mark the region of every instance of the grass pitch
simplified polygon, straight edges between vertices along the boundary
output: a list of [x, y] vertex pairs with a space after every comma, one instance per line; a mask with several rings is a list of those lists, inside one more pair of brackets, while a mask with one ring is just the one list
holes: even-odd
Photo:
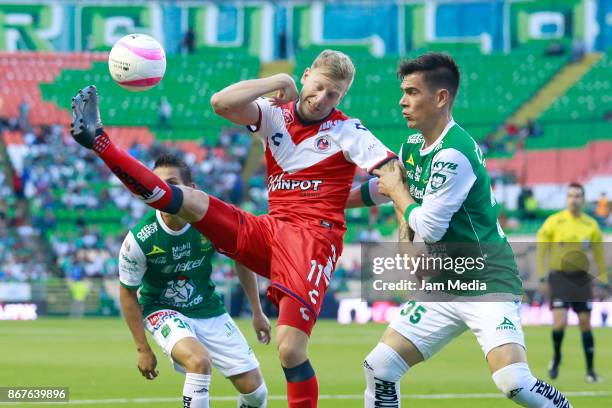
[[[151, 340], [158, 359], [159, 377], [153, 381], [146, 381], [136, 369], [137, 355], [126, 325], [119, 319], [80, 319], [44, 318], [36, 321], [0, 322], [0, 387], [64, 386], [70, 389], [70, 406], [101, 407], [180, 407], [183, 377], [172, 369], [169, 361]], [[414, 408], [437, 407], [459, 407], [480, 408], [517, 406], [504, 399], [494, 386], [478, 344], [471, 333], [465, 333], [428, 362], [412, 368], [402, 381], [403, 406]], [[363, 407], [361, 396], [364, 385], [361, 362], [384, 331], [385, 325], [340, 325], [331, 321], [320, 321], [314, 329], [309, 355], [318, 375], [321, 398], [319, 407]], [[603, 408], [612, 406], [612, 329], [596, 329], [594, 333], [596, 345], [596, 369], [605, 381], [600, 384], [585, 384], [584, 379], [585, 370], [578, 328], [572, 327], [567, 331], [563, 347], [564, 358], [559, 377], [553, 384], [569, 395], [574, 407]], [[275, 347], [257, 344], [249, 320], [237, 320], [239, 326], [253, 347], [258, 358], [271, 396], [268, 408], [286, 407], [284, 377], [277, 359]], [[536, 376], [547, 380], [546, 367], [551, 354], [550, 327], [526, 327], [526, 336], [530, 366]], [[230, 382], [214, 371], [211, 387], [212, 407], [236, 407], [236, 393]], [[22, 407], [39, 407], [41, 404], [18, 404]]]

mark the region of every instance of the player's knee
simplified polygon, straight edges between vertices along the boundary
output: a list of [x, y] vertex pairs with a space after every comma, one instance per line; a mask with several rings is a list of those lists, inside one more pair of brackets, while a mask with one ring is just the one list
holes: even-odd
[[282, 342], [278, 345], [278, 352], [280, 361], [283, 367], [287, 367], [288, 368], [296, 366], [302, 363], [307, 360], [307, 356], [306, 352], [295, 345], [286, 341]]
[[194, 353], [189, 355], [184, 363], [184, 366], [187, 372], [190, 372], [202, 374], [210, 374], [212, 365], [210, 360], [208, 356], [196, 353]]
[[409, 368], [408, 364], [402, 358], [393, 348], [384, 343], [378, 343], [370, 353], [366, 357], [364, 361], [364, 373], [367, 380], [375, 379], [381, 381], [394, 383], [400, 380], [402, 376], [406, 373]]
[[191, 223], [199, 221], [204, 217], [208, 209], [209, 203], [209, 197], [205, 192], [187, 187], [181, 186], [183, 193], [183, 202], [180, 210], [178, 214], [180, 217]]
[[527, 385], [534, 383], [536, 379], [531, 372], [527, 364], [522, 362], [508, 365], [496, 371], [492, 376], [493, 380], [500, 391], [509, 398], [513, 398], [515, 394]]
[[265, 382], [262, 382], [255, 390], [249, 393], [241, 393], [238, 404], [240, 408], [245, 407], [265, 407], [267, 402], [268, 392]]

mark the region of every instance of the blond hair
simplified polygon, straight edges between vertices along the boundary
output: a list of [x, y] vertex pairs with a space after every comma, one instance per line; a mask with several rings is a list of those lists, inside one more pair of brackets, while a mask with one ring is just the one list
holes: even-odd
[[355, 73], [355, 67], [350, 57], [342, 52], [328, 49], [321, 52], [312, 63], [311, 69], [317, 69], [324, 75], [333, 80], [343, 81], [347, 81], [348, 85], [347, 90], [349, 89], [353, 81]]

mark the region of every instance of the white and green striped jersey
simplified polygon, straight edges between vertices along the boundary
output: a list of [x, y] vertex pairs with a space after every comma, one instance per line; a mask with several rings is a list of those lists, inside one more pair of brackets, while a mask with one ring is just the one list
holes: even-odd
[[[462, 280], [466, 282], [477, 279], [487, 284], [487, 293], [509, 293], [521, 295], [522, 287], [512, 250], [498, 221], [498, 207], [493, 194], [483, 155], [476, 141], [452, 119], [447, 125], [439, 138], [430, 146], [423, 148], [424, 140], [421, 134], [410, 135], [400, 149], [399, 156], [406, 173], [406, 183], [416, 203], [407, 208], [405, 215], [410, 228], [428, 244], [446, 244], [447, 251], [463, 255], [483, 256], [486, 260], [486, 268], [482, 270], [472, 270], [459, 275], [448, 272], [431, 280], [444, 282], [450, 278]], [[380, 195], [375, 191], [376, 180], [361, 188], [365, 204], [380, 202]], [[466, 295], [480, 293], [460, 293]]]

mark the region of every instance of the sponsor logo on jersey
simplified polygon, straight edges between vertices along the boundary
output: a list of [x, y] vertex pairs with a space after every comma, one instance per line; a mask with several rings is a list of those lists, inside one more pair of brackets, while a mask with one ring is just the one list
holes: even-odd
[[122, 261], [128, 264], [128, 265], [135, 266], [139, 263], [138, 262], [129, 258], [129, 257], [122, 253], [121, 255]]
[[171, 329], [167, 324], [163, 326], [161, 330], [161, 333], [164, 338], [167, 338], [168, 336], [171, 332]]
[[175, 311], [163, 310], [165, 311], [159, 311], [147, 316], [147, 320], [154, 330], [157, 330], [167, 320], [177, 315], [179, 313]]
[[408, 179], [414, 180], [414, 175], [415, 177], [414, 170], [410, 169], [412, 170], [407, 170], [406, 174]]
[[165, 256], [159, 256], [161, 257], [156, 257], [148, 260], [149, 263], [157, 265], [165, 264], [167, 261], [167, 257]]
[[152, 223], [144, 226], [142, 228], [136, 235], [138, 239], [142, 242], [146, 241], [150, 236], [158, 231], [157, 223]]
[[419, 181], [421, 176], [422, 171], [422, 167], [418, 165], [417, 164], [415, 171], [415, 180]]
[[324, 136], [320, 136], [315, 139], [315, 147], [318, 151], [323, 152], [329, 150], [331, 146], [331, 142], [328, 135], [322, 135]]
[[413, 185], [410, 185], [410, 195], [416, 199], [422, 199], [424, 195], [424, 189], [422, 188], [417, 188]]
[[201, 251], [205, 251], [204, 252], [212, 250], [212, 244], [206, 237], [202, 235], [200, 239]]
[[414, 162], [413, 156], [411, 153], [409, 157], [406, 161], [406, 163], [412, 165], [413, 167], [415, 163]]
[[289, 125], [290, 124], [294, 122], [294, 118], [290, 110], [288, 109], [283, 109], [283, 111], [282, 111], [285, 124]]
[[191, 256], [191, 243], [189, 242], [185, 242], [187, 243], [181, 245], [177, 247], [172, 247], [172, 250], [173, 260], [178, 260], [184, 257], [188, 257]]
[[152, 255], [161, 254], [165, 253], [166, 251], [154, 244], [152, 249], [149, 253], [145, 254], [148, 256]]
[[517, 330], [515, 325], [513, 324], [511, 320], [506, 317], [504, 317], [504, 319], [496, 328], [497, 331], [504, 330], [511, 330], [515, 331]]
[[434, 170], [450, 170], [452, 171], [457, 169], [458, 168], [458, 164], [452, 162], [436, 161], [433, 165]]
[[180, 263], [175, 266], [173, 270], [173, 272], [187, 272], [193, 269], [200, 267], [206, 258], [206, 256], [202, 256], [200, 259], [194, 260], [190, 260], [186, 262]]
[[268, 192], [272, 192], [278, 190], [298, 190], [305, 191], [309, 190], [318, 191], [319, 187], [323, 182], [323, 180], [296, 180], [284, 179], [285, 173], [283, 173], [276, 175], [272, 175], [268, 177]]
[[308, 321], [310, 320], [310, 318], [307, 313], [307, 308], [303, 307], [301, 307], [300, 310], [301, 315], [303, 319], [303, 320]]
[[322, 131], [328, 130], [335, 126], [342, 121], [340, 120], [329, 120], [322, 123], [319, 128], [319, 132]]
[[410, 136], [409, 136], [407, 140], [407, 143], [411, 144], [422, 143], [424, 140], [422, 135], [420, 134], [415, 134]]

